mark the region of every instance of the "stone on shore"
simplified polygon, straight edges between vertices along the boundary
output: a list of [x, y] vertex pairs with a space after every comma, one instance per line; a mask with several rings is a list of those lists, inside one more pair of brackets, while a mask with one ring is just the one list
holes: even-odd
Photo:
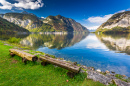
[[95, 70], [98, 72], [101, 72], [101, 70], [99, 69]]
[[130, 83], [127, 83], [118, 79], [114, 79], [115, 84], [118, 86], [130, 86]]
[[118, 79], [114, 76], [109, 74], [104, 75], [107, 76], [109, 78], [114, 79]]
[[110, 73], [110, 71], [106, 70], [106, 74]]
[[87, 78], [90, 79], [91, 79], [95, 81], [100, 81], [98, 82], [102, 83], [106, 85], [110, 85], [108, 84], [112, 83], [112, 79], [105, 76], [105, 75], [98, 73], [100, 72], [92, 71], [87, 71], [87, 75], [88, 73]]

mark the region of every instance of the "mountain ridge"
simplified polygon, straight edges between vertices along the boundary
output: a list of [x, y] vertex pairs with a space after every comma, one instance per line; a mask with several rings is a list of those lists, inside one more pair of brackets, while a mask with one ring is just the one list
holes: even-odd
[[60, 32], [62, 31], [65, 32], [63, 31], [68, 32], [89, 32], [86, 27], [82, 26], [81, 24], [70, 18], [67, 18], [60, 15], [54, 16], [49, 16], [45, 19], [41, 19], [35, 15], [31, 13], [29, 13], [25, 11], [21, 13], [7, 13], [3, 15], [2, 13], [0, 16], [1, 17], [9, 21], [10, 22], [15, 23], [15, 24], [20, 26], [21, 27], [25, 28], [30, 31], [33, 32], [44, 32], [48, 31], [55, 32], [53, 31]]
[[128, 29], [129, 31], [130, 25], [130, 11], [124, 11], [126, 12], [117, 13], [115, 14], [100, 26], [97, 30], [98, 31], [108, 31], [106, 30], [113, 31], [111, 30], [115, 31], [119, 31], [124, 32], [122, 31], [129, 32]]

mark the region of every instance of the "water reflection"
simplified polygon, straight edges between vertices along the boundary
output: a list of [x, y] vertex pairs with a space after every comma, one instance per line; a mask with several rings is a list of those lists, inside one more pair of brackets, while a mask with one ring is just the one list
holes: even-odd
[[0, 34], [0, 40], [7, 40], [12, 37], [21, 38], [22, 39], [30, 35], [28, 34]]
[[99, 49], [108, 50], [106, 46], [101, 42], [99, 40], [95, 35], [96, 34], [92, 34], [87, 37], [88, 42], [86, 46], [87, 48], [92, 49]]
[[25, 46], [29, 46], [33, 48], [34, 49], [38, 49], [40, 47], [48, 47], [50, 49], [54, 49], [54, 48], [58, 49], [62, 49], [63, 48], [72, 46], [76, 43], [79, 42], [87, 36], [89, 34], [83, 33], [74, 33], [72, 34], [31, 34], [27, 37], [21, 40], [20, 44], [24, 45]]
[[99, 38], [98, 39], [103, 43], [105, 44], [108, 49], [116, 51], [118, 53], [125, 53], [129, 55], [130, 55], [130, 34], [100, 34], [96, 36]]

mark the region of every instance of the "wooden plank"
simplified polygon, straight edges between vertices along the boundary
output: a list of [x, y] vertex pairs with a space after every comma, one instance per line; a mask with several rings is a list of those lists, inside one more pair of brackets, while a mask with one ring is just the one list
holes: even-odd
[[33, 62], [38, 60], [38, 57], [33, 55], [20, 50], [16, 49], [9, 49], [9, 53], [10, 51], [12, 56], [12, 53], [25, 59], [25, 58], [30, 61], [34, 61]]
[[71, 64], [71, 63], [60, 61], [54, 58], [52, 58], [48, 56], [43, 56], [45, 57], [40, 57], [39, 59], [44, 62], [47, 62], [58, 66], [66, 69], [71, 71], [75, 73], [78, 73], [80, 71], [80, 67], [76, 65]]

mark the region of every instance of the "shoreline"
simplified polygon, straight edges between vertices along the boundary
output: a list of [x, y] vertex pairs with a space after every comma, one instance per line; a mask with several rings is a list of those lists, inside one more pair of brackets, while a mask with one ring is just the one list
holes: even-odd
[[[102, 81], [97, 79], [97, 80], [94, 80], [96, 76], [97, 78], [97, 76], [100, 77], [102, 77], [106, 78], [106, 76], [109, 80], [110, 83], [111, 81], [112, 80], [117, 79], [119, 78], [114, 76], [118, 76], [116, 75], [121, 76], [123, 77], [119, 79], [125, 81], [129, 82], [127, 81], [128, 77], [124, 75], [117, 74], [113, 71], [114, 72], [111, 72], [107, 70], [104, 72], [99, 69], [95, 70], [94, 67], [88, 67], [84, 65], [76, 64], [81, 67], [80, 73], [87, 73], [88, 74], [87, 78], [89, 79], [93, 79], [91, 80], [98, 81], [101, 83], [108, 85], [108, 82], [107, 83], [103, 83], [107, 81], [102, 82]], [[22, 48], [21, 48], [17, 46], [16, 46], [13, 48], [24, 50], [26, 52], [28, 52], [32, 54], [33, 53], [35, 55], [39, 56], [45, 54], [45, 53], [38, 51], [34, 51], [29, 49], [31, 48], [28, 49], [24, 48], [26, 49]], [[64, 61], [69, 62], [73, 64], [74, 62], [64, 60], [63, 58], [56, 58], [55, 56], [51, 55], [49, 55], [53, 58], [55, 58], [61, 61]], [[5, 44], [3, 45], [12, 46], [9, 42], [9, 44], [5, 41], [1, 43], [3, 43]], [[96, 74], [95, 76], [94, 74], [95, 72]], [[92, 76], [93, 75], [93, 78]]]

